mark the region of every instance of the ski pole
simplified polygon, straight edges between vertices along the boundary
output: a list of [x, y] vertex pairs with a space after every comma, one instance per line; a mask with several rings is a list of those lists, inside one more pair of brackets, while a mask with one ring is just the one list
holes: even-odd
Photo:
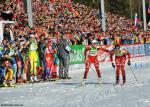
[[134, 72], [130, 66], [129, 67], [136, 81], [138, 81], [138, 80]]
[[95, 71], [92, 67], [91, 67], [89, 68], [93, 70], [92, 71], [96, 72]]

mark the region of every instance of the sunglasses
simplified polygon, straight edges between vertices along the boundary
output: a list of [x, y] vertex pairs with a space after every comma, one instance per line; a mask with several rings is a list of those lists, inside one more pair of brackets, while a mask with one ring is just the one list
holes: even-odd
[[22, 34], [21, 36], [20, 34], [19, 38], [23, 38]]
[[116, 50], [119, 50], [121, 48], [119, 47], [115, 47]]

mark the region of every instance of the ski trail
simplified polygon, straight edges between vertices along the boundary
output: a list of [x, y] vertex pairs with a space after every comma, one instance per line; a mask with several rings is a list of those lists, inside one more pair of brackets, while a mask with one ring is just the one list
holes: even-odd
[[[129, 67], [126, 68], [127, 80], [127, 84], [122, 86], [118, 85], [113, 85], [115, 82], [115, 71], [108, 66], [103, 67], [105, 68], [100, 67], [102, 74], [103, 84], [99, 85], [100, 84], [97, 84], [98, 79], [97, 78], [96, 72], [90, 70], [88, 77], [87, 83], [88, 84], [82, 87], [76, 88], [82, 81], [84, 68], [83, 66], [78, 66], [81, 68], [77, 70], [72, 67], [71, 68], [72, 70], [70, 76], [71, 74], [72, 79], [70, 80], [59, 80], [55, 82], [49, 82], [33, 84], [20, 85], [15, 88], [0, 88], [0, 104], [22, 104], [26, 107], [80, 107], [150, 107], [150, 80], [149, 78], [150, 72], [149, 68], [144, 69], [140, 69], [134, 70], [135, 73], [138, 78], [138, 82], [136, 82], [131, 72], [128, 68]], [[106, 65], [108, 64], [104, 64], [102, 65]]]

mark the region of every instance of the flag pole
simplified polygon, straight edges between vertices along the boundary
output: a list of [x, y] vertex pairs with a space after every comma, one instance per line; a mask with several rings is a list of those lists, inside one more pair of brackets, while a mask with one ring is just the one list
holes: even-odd
[[106, 30], [106, 25], [105, 12], [105, 7], [104, 0], [101, 0], [101, 7], [102, 19], [102, 29], [104, 33]]
[[28, 22], [30, 27], [33, 27], [33, 23], [32, 10], [32, 4], [31, 0], [26, 0], [27, 2], [27, 8], [28, 18]]
[[147, 28], [146, 23], [146, 11], [145, 0], [142, 0], [143, 4], [143, 20], [144, 26], [144, 30], [145, 32]]

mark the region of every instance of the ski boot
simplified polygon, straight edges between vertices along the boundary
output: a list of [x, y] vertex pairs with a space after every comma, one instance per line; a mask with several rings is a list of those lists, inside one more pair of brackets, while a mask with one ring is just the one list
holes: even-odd
[[9, 84], [10, 87], [14, 87], [15, 86], [13, 81], [10, 81]]
[[50, 76], [49, 77], [49, 81], [56, 81], [56, 79]]
[[82, 81], [81, 85], [85, 85], [86, 81], [86, 79], [83, 79], [83, 83]]
[[33, 77], [32, 75], [30, 78], [30, 82], [34, 82]]
[[98, 83], [101, 84], [102, 84], [102, 78], [98, 78]]
[[39, 79], [38, 81], [37, 76], [34, 76], [34, 82], [39, 82]]
[[123, 85], [126, 84], [126, 79], [123, 79]]
[[72, 78], [70, 77], [63, 77], [63, 79], [68, 79], [68, 80]]
[[48, 82], [49, 81], [49, 77], [47, 76], [45, 76], [44, 79], [44, 81]]
[[56, 79], [58, 79], [59, 78], [56, 72], [54, 73], [53, 73], [52, 77]]
[[22, 83], [23, 82], [22, 77], [21, 77], [17, 78], [16, 84], [17, 83]]
[[5, 87], [9, 86], [8, 85], [6, 80], [5, 79], [3, 83], [4, 87]]
[[15, 77], [13, 77], [13, 81], [12, 79], [13, 83], [16, 83], [17, 82]]
[[71, 77], [67, 75], [64, 75], [63, 79], [69, 79], [67, 80], [71, 79]]
[[116, 76], [116, 85], [120, 84], [119, 76]]
[[116, 80], [116, 85], [117, 85], [121, 82], [119, 80]]

